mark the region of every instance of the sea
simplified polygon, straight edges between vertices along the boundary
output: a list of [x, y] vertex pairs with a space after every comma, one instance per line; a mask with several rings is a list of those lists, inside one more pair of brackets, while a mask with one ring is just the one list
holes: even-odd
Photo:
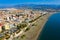
[[57, 13], [56, 13], [52, 15], [48, 18], [48, 20], [44, 26], [37, 40], [60, 40], [60, 12], [59, 12]]

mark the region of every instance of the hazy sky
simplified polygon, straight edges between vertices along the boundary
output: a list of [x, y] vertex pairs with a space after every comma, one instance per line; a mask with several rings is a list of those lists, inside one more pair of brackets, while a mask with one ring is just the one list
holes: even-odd
[[31, 4], [29, 3], [34, 4], [60, 4], [60, 0], [0, 0], [0, 5], [12, 4]]

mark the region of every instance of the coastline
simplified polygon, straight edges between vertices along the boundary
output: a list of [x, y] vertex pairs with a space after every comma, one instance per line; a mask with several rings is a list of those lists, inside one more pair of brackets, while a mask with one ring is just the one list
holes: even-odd
[[38, 32], [36, 38], [35, 36], [35, 40], [37, 40], [40, 34], [40, 33], [42, 30], [44, 26], [48, 20], [48, 19], [53, 13], [49, 13], [51, 14], [48, 14], [48, 16], [45, 15], [47, 18], [46, 17], [44, 23], [42, 23], [41, 27], [42, 27]]

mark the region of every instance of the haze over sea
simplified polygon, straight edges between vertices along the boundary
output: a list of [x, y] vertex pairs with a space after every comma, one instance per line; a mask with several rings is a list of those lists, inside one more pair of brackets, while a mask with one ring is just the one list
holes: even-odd
[[60, 40], [60, 12], [58, 13], [56, 13], [50, 16], [50, 17], [46, 23], [44, 27], [41, 32], [41, 33], [38, 38], [38, 40]]

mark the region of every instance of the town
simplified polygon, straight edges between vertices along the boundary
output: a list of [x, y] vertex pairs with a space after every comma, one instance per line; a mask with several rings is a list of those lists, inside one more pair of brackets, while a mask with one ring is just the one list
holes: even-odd
[[5, 9], [0, 9], [0, 39], [5, 40], [9, 39], [10, 40], [11, 40], [16, 37], [17, 37], [25, 31], [26, 31], [27, 28], [30, 28], [30, 26], [33, 27], [30, 25], [33, 25], [33, 22], [40, 17], [48, 13], [49, 12], [44, 12], [40, 10], [38, 11], [39, 10], [26, 9], [18, 9], [12, 8], [9, 8]]

